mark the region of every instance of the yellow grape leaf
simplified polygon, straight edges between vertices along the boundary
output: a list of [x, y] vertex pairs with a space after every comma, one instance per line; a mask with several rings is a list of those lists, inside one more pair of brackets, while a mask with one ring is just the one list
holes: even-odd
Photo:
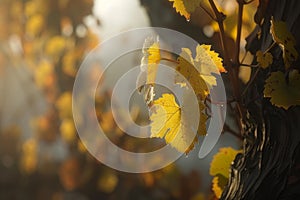
[[180, 15], [185, 17], [187, 19], [185, 20], [190, 20], [190, 14], [187, 10], [184, 4], [184, 0], [170, 0], [168, 1], [173, 2], [173, 8], [175, 8], [176, 12], [180, 14]]
[[[226, 69], [223, 67], [222, 58], [220, 58], [218, 53], [212, 50], [211, 49], [211, 45], [206, 45], [204, 44], [200, 46], [204, 49], [205, 49], [206, 53], [209, 54], [211, 59], [213, 60], [219, 71], [220, 72], [226, 72]], [[202, 55], [200, 51], [199, 50], [199, 54], [197, 50], [197, 59], [201, 59], [200, 55]]]
[[188, 22], [190, 19], [190, 13], [194, 12], [196, 9], [196, 8], [200, 6], [200, 2], [203, 0], [170, 0], [168, 1], [173, 2], [173, 8], [175, 8], [176, 12], [180, 14], [180, 15], [185, 17]]
[[223, 176], [228, 179], [229, 175], [230, 172], [229, 172], [231, 164], [237, 154], [241, 152], [241, 151], [233, 149], [234, 148], [228, 147], [223, 147], [225, 148], [220, 148], [218, 153], [214, 155], [213, 159], [210, 165], [210, 175], [214, 176], [218, 175], [218, 174]]
[[161, 59], [160, 52], [160, 47], [158, 42], [154, 42], [149, 48], [147, 51], [148, 53], [148, 59], [147, 76], [147, 84], [150, 84], [155, 82], [158, 66], [159, 63]]
[[269, 97], [272, 104], [278, 107], [283, 107], [281, 108], [287, 109], [291, 106], [296, 105], [300, 105], [300, 76], [299, 71], [295, 70], [292, 70], [289, 74], [288, 81], [286, 81], [284, 73], [279, 71], [271, 73], [270, 77], [266, 80], [264, 92], [264, 97]]
[[204, 45], [198, 45], [196, 49], [197, 54], [195, 60], [198, 62], [202, 62], [200, 63], [204, 65], [203, 68], [205, 69], [209, 69], [210, 73], [217, 73], [217, 69], [220, 72], [226, 72], [225, 68], [223, 67], [222, 58], [219, 57], [219, 54], [212, 50], [211, 49], [211, 45], [207, 45], [203, 44]]
[[227, 184], [228, 182], [228, 178], [223, 177], [225, 176], [219, 175], [217, 175], [213, 178], [212, 183], [212, 190], [217, 198], [220, 199], [221, 196], [224, 188]]
[[[193, 60], [191, 51], [187, 48], [183, 48], [179, 58], [177, 59], [179, 64], [176, 69], [179, 72], [187, 79], [195, 91], [196, 95], [200, 96], [200, 100], [204, 100], [209, 93], [209, 88], [216, 86], [217, 82], [216, 81], [216, 77], [212, 75], [220, 73], [218, 72], [223, 72], [227, 71], [223, 68], [222, 59], [218, 55], [218, 54], [210, 49], [212, 47], [209, 45], [198, 45], [196, 48], [196, 56]], [[184, 85], [184, 80], [177, 80], [178, 83]]]
[[[186, 48], [182, 48], [182, 51], [179, 58], [177, 59], [179, 63], [177, 67], [176, 66], [176, 70], [180, 73], [188, 80], [192, 87], [196, 95], [200, 97], [201, 101], [205, 99], [209, 93], [209, 91], [206, 83], [202, 76], [201, 76], [194, 63], [190, 49]], [[183, 86], [185, 85], [184, 81], [178, 79], [175, 81]], [[211, 78], [214, 79], [214, 77]]]
[[264, 54], [263, 53], [263, 52], [259, 50], [259, 51], [256, 52], [257, 60], [258, 63], [260, 67], [263, 67], [261, 68], [265, 69], [270, 66], [273, 62], [273, 58], [272, 54], [268, 52]]
[[193, 142], [196, 142], [195, 138], [196, 134], [191, 130], [191, 126], [189, 124], [187, 113], [182, 112], [182, 108], [176, 103], [174, 95], [170, 94], [163, 94], [162, 97], [154, 101], [153, 104], [152, 111], [150, 116], [151, 124], [151, 137], [164, 138], [168, 144], [175, 148], [180, 152], [184, 152], [187, 153], [193, 148], [194, 144]]
[[194, 12], [196, 9], [196, 8], [200, 6], [200, 2], [203, 0], [183, 0], [183, 3], [185, 7], [187, 12], [190, 13]]
[[159, 43], [158, 38], [154, 39], [153, 37], [149, 37], [145, 39], [145, 40], [142, 51], [143, 51], [143, 56], [141, 60], [140, 69], [141, 71], [137, 78], [136, 85], [140, 93], [143, 91], [145, 103], [149, 106], [153, 103], [154, 95], [155, 97], [154, 90], [154, 85], [157, 73], [158, 65], [160, 61], [161, 57], [160, 52], [160, 47]]
[[283, 52], [283, 57], [285, 65], [285, 67], [287, 70], [290, 66], [291, 62], [295, 61], [298, 57], [298, 53], [296, 49], [295, 48], [296, 41], [294, 37], [288, 29], [288, 28], [285, 22], [283, 21], [275, 21], [272, 17], [271, 22], [271, 26], [270, 31], [272, 35], [274, 41], [282, 48]]

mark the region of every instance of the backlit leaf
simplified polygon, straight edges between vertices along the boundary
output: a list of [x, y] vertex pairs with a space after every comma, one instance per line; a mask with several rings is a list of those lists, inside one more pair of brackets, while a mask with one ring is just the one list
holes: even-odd
[[196, 10], [196, 8], [200, 6], [200, 2], [203, 0], [183, 0], [183, 2], [187, 12], [192, 13]]
[[225, 177], [221, 175], [217, 175], [213, 178], [212, 183], [212, 190], [217, 198], [219, 199], [221, 196], [224, 189], [228, 182], [228, 178], [225, 178]]
[[136, 85], [140, 93], [143, 89], [144, 91], [144, 99], [147, 105], [149, 106], [152, 104], [154, 96], [155, 96], [154, 91], [154, 85], [156, 78], [158, 66], [159, 63], [161, 58], [160, 51], [160, 47], [159, 42], [157, 37], [156, 41], [153, 37], [147, 37], [143, 45], [143, 56], [141, 60], [140, 69], [141, 71], [137, 78]]
[[225, 148], [220, 148], [218, 153], [214, 155], [213, 159], [210, 165], [210, 175], [215, 176], [219, 174], [227, 178], [229, 177], [229, 172], [231, 164], [235, 157], [240, 151], [234, 149], [230, 147], [223, 147]]
[[288, 28], [285, 22], [283, 21], [277, 21], [273, 19], [271, 21], [271, 27], [270, 31], [272, 35], [273, 39], [282, 49], [283, 53], [283, 57], [286, 69], [290, 67], [291, 63], [292, 62], [298, 59], [298, 53], [296, 49], [295, 48], [296, 41], [294, 37], [288, 29]]
[[147, 51], [149, 55], [148, 58], [147, 76], [147, 84], [150, 84], [155, 82], [157, 71], [158, 65], [160, 61], [161, 57], [160, 56], [159, 42], [154, 42], [149, 48]]
[[[211, 45], [203, 45], [205, 44], [201, 45], [201, 46], [210, 57], [213, 61], [220, 73], [221, 72], [226, 72], [225, 68], [223, 67], [222, 58], [220, 58], [218, 53], [212, 50], [211, 49]], [[204, 55], [206, 55], [206, 54], [202, 54], [199, 47], [197, 47], [197, 57], [196, 59], [200, 60], [204, 58]], [[214, 68], [213, 70], [215, 70]]]
[[263, 53], [262, 51], [257, 51], [256, 54], [257, 58], [257, 62], [260, 64], [258, 65], [264, 69], [268, 67], [272, 64], [273, 60], [273, 58], [272, 54], [268, 52], [264, 54]]
[[264, 97], [268, 97], [273, 105], [287, 109], [291, 106], [294, 105], [300, 105], [300, 75], [298, 71], [296, 70], [292, 70], [294, 71], [289, 72], [288, 80], [286, 80], [284, 73], [279, 71], [271, 73], [270, 77], [266, 80], [264, 92]]
[[212, 75], [214, 74], [212, 73], [217, 74], [220, 72], [224, 72], [226, 71], [223, 67], [222, 63], [222, 59], [220, 57], [219, 58], [217, 53], [211, 50], [210, 49], [211, 45], [198, 45], [196, 49], [195, 65], [200, 73], [201, 77], [205, 80], [209, 87], [216, 86], [216, 78]]
[[[216, 77], [212, 75], [221, 72], [226, 72], [222, 64], [222, 59], [214, 51], [210, 50], [211, 45], [198, 45], [196, 48], [196, 56], [193, 60], [191, 50], [187, 48], [183, 48], [179, 58], [178, 59], [179, 64], [176, 69], [179, 72], [187, 79], [193, 88], [196, 95], [200, 96], [200, 100], [204, 100], [209, 93], [209, 89], [217, 84]], [[185, 83], [181, 80], [177, 80], [178, 83], [183, 84]]]
[[188, 20], [190, 20], [190, 14], [187, 10], [184, 4], [184, 0], [170, 0], [168, 1], [173, 2], [173, 8], [175, 8], [176, 12], [177, 12], [182, 16], [183, 16]]
[[[200, 97], [201, 100], [204, 100], [209, 93], [209, 91], [205, 81], [200, 74], [195, 65], [191, 53], [190, 49], [186, 48], [182, 48], [182, 51], [179, 58], [177, 59], [179, 63], [177, 67], [176, 66], [176, 70], [180, 73], [188, 80], [192, 87], [196, 95]], [[184, 85], [185, 84], [183, 80], [180, 80], [179, 77], [176, 81], [176, 82], [182, 85]], [[214, 77], [211, 78], [214, 79]]]
[[189, 117], [187, 113], [181, 111], [184, 110], [176, 103], [174, 95], [170, 94], [163, 94], [162, 97], [154, 101], [150, 118], [151, 122], [152, 120], [151, 127], [151, 137], [164, 138], [168, 144], [177, 149], [178, 151], [187, 153], [193, 148], [195, 140], [195, 131], [193, 131], [189, 121], [188, 122]]

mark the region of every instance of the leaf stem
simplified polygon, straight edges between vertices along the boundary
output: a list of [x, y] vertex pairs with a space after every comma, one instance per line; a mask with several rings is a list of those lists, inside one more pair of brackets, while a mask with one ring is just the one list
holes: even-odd
[[271, 50], [276, 44], [276, 42], [274, 42], [262, 53], [265, 54]]
[[171, 59], [167, 58], [163, 58], [163, 57], [159, 60], [163, 61], [167, 61], [170, 62], [177, 64], [178, 64], [180, 63], [176, 60]]
[[258, 64], [254, 65], [249, 64], [245, 64], [241, 63], [240, 66], [249, 67], [253, 68], [257, 68], [258, 66]]

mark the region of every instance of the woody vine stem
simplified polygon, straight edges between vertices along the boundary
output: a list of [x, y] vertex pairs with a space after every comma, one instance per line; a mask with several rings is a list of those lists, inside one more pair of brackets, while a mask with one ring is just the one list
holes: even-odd
[[244, 5], [251, 3], [253, 0], [247, 2], [244, 0], [236, 0], [238, 4], [238, 10], [237, 29], [235, 45], [234, 53], [234, 57], [230, 58], [228, 54], [228, 46], [226, 40], [226, 33], [224, 27], [224, 20], [226, 19], [226, 15], [220, 11], [218, 9], [214, 1], [215, 0], [208, 0], [211, 8], [214, 14], [215, 18], [212, 19], [217, 22], [219, 29], [220, 39], [222, 46], [224, 61], [224, 65], [228, 72], [231, 86], [233, 93], [233, 97], [235, 101], [236, 108], [237, 114], [236, 120], [240, 131], [238, 132], [243, 133], [242, 125], [242, 121], [244, 118], [245, 113], [245, 109], [242, 104], [241, 97], [241, 93], [238, 74], [239, 74], [239, 69], [241, 65], [239, 58], [240, 50], [240, 45], [242, 28], [243, 12]]

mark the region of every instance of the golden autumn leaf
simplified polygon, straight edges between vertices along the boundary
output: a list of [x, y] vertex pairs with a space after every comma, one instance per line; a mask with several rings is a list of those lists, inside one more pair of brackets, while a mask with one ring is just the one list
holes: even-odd
[[193, 13], [196, 9], [197, 8], [200, 6], [200, 2], [203, 0], [183, 0], [183, 3], [187, 12], [189, 13]]
[[281, 108], [287, 109], [291, 106], [296, 105], [300, 105], [300, 76], [299, 71], [295, 70], [293, 70], [289, 73], [288, 78], [288, 82], [286, 79], [284, 73], [279, 71], [271, 73], [271, 74], [266, 81], [264, 91], [264, 97], [270, 98], [270, 102], [274, 105], [278, 107], [283, 107]]
[[[212, 50], [211, 49], [211, 45], [206, 45], [204, 44], [197, 47], [197, 55], [196, 59], [200, 60], [206, 58], [203, 56], [207, 55], [201, 52], [200, 48], [201, 46], [210, 57], [213, 61], [220, 73], [221, 72], [226, 72], [226, 70], [223, 65], [222, 60], [222, 58], [220, 58], [218, 53]], [[215, 70], [216, 69], [212, 70], [215, 71]]]
[[225, 148], [220, 148], [218, 153], [214, 155], [213, 159], [210, 165], [210, 175], [215, 176], [219, 174], [227, 178], [229, 177], [229, 172], [231, 164], [237, 154], [241, 152], [241, 151], [233, 149], [234, 148], [228, 147], [223, 147]]
[[220, 175], [216, 175], [216, 177], [215, 175], [212, 181], [212, 190], [217, 198], [219, 199], [221, 196], [223, 192], [224, 187], [226, 186], [228, 182], [228, 178], [223, 177], [225, 176]]
[[[218, 74], [220, 72], [226, 72], [225, 68], [223, 67], [222, 60], [219, 56], [220, 55], [212, 50], [211, 49], [211, 45], [207, 45], [203, 44], [204, 45], [198, 45], [196, 48], [196, 52], [195, 63], [197, 67], [200, 72], [201, 76], [205, 79], [204, 76], [210, 77], [212, 73]], [[215, 86], [217, 82], [213, 81], [207, 81], [211, 79], [209, 77], [208, 80], [205, 81], [208, 82], [210, 86]]]
[[219, 199], [221, 196], [222, 192], [223, 192], [221, 187], [218, 185], [219, 181], [218, 179], [219, 179], [217, 176], [213, 178], [212, 183], [212, 190], [217, 198]]
[[[182, 51], [179, 58], [177, 59], [179, 63], [176, 68], [177, 71], [187, 79], [191, 85], [196, 95], [199, 96], [201, 100], [204, 100], [209, 93], [209, 91], [205, 81], [202, 77], [199, 72], [195, 66], [191, 51], [187, 48], [182, 48]], [[184, 80], [180, 80], [178, 76], [176, 82], [184, 86], [185, 84]], [[214, 78], [213, 76], [212, 79]]]
[[[179, 63], [176, 69], [179, 72], [187, 79], [195, 91], [196, 95], [199, 95], [201, 100], [204, 100], [209, 93], [209, 89], [217, 84], [216, 77], [212, 75], [221, 72], [226, 72], [222, 64], [222, 59], [218, 55], [218, 54], [210, 49], [212, 47], [209, 45], [198, 45], [196, 48], [196, 54], [195, 59], [192, 58], [192, 54], [190, 49], [186, 48], [182, 48], [182, 51], [178, 60]], [[177, 83], [184, 84], [184, 81], [180, 80], [177, 80]]]
[[296, 41], [294, 37], [288, 29], [288, 28], [285, 22], [283, 21], [277, 21], [272, 18], [271, 21], [271, 26], [270, 31], [274, 41], [280, 46], [283, 52], [283, 57], [285, 65], [285, 68], [288, 69], [293, 61], [297, 60], [298, 57], [298, 53], [296, 49], [295, 48]]
[[173, 8], [175, 8], [176, 12], [180, 14], [180, 15], [185, 17], [189, 22], [191, 14], [192, 13], [200, 6], [200, 2], [203, 0], [170, 0], [168, 1], [173, 2]]
[[270, 66], [273, 62], [273, 58], [272, 54], [268, 52], [264, 54], [263, 52], [259, 50], [259, 51], [256, 52], [257, 61], [260, 67], [263, 67], [261, 68], [265, 69]]
[[141, 71], [137, 78], [136, 85], [140, 93], [143, 91], [145, 103], [149, 106], [152, 104], [155, 94], [154, 93], [154, 85], [156, 78], [157, 73], [158, 65], [161, 59], [160, 51], [160, 47], [158, 38], [154, 39], [153, 37], [149, 37], [145, 39], [145, 40], [142, 51], [143, 51], [143, 56], [141, 60], [140, 69]]
[[184, 0], [170, 0], [168, 1], [173, 2], [173, 8], [175, 8], [176, 12], [180, 14], [180, 15], [185, 17], [187, 19], [185, 20], [190, 20], [190, 14], [187, 10], [184, 4]]
[[196, 131], [192, 130], [194, 128], [190, 124], [189, 117], [187, 112], [183, 112], [183, 109], [176, 103], [174, 95], [170, 94], [163, 94], [162, 97], [154, 101], [152, 109], [152, 112], [150, 116], [150, 120], [152, 121], [151, 126], [151, 137], [164, 138], [167, 144], [169, 144], [180, 152], [188, 153], [194, 146], [195, 139], [196, 135]]
[[236, 150], [230, 147], [223, 147], [225, 148], [220, 148], [218, 153], [214, 155], [213, 159], [210, 165], [210, 175], [214, 176], [214, 177], [212, 181], [212, 189], [214, 193], [217, 198], [220, 198], [224, 188], [227, 185], [230, 171], [230, 167], [237, 154], [241, 152], [241, 150]]
[[157, 71], [158, 65], [160, 61], [161, 58], [160, 53], [160, 49], [159, 42], [154, 42], [149, 48], [147, 51], [148, 53], [148, 59], [147, 76], [147, 84], [151, 84], [155, 82]]

